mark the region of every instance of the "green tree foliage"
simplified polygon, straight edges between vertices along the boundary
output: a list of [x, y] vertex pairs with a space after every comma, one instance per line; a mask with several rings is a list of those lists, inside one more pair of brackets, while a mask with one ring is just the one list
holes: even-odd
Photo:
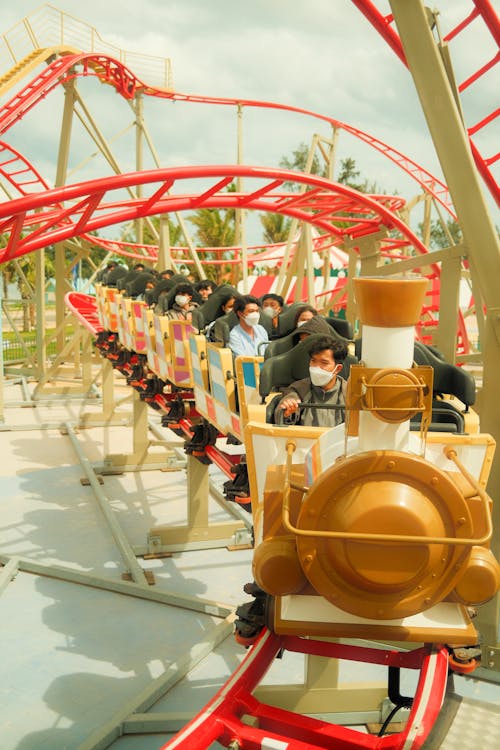
[[[305, 172], [310, 149], [306, 143], [301, 142], [293, 152], [291, 157], [283, 156], [279, 164], [280, 167], [291, 170]], [[317, 153], [315, 153], [313, 157], [310, 172], [312, 174], [322, 176], [326, 176], [326, 168], [321, 166]]]
[[[198, 247], [223, 247], [233, 245], [235, 240], [235, 209], [210, 209], [200, 208], [192, 215], [186, 219], [196, 227], [196, 238]], [[229, 192], [236, 192], [236, 183], [232, 183], [225, 189]]]
[[235, 234], [234, 215], [234, 211], [230, 211], [215, 209], [206, 209], [202, 208], [197, 210], [194, 215], [188, 217], [188, 219], [196, 228], [195, 234], [198, 247], [219, 247], [228, 246], [234, 244]]
[[343, 184], [356, 190], [363, 193], [384, 194], [385, 192], [380, 189], [376, 182], [371, 182], [367, 179], [360, 178], [360, 172], [357, 168], [356, 162], [352, 157], [348, 157], [340, 161], [340, 169], [336, 181], [341, 184]]
[[283, 215], [284, 214], [267, 213], [265, 214], [261, 214], [259, 218], [264, 230], [263, 237], [263, 241], [268, 244], [274, 244], [287, 241], [291, 223], [290, 218]]
[[[283, 156], [279, 163], [280, 168], [294, 171], [305, 172], [310, 150], [306, 143], [301, 142], [298, 146], [292, 153], [291, 157]], [[325, 177], [327, 173], [326, 168], [326, 164], [322, 169], [318, 154], [314, 153], [309, 174]], [[284, 187], [292, 192], [300, 190], [299, 184], [293, 182], [285, 182]]]
[[[429, 245], [432, 250], [442, 249], [461, 242], [462, 238], [462, 232], [458, 222], [449, 219], [446, 223], [446, 230], [441, 221], [436, 219], [431, 221], [430, 230], [430, 240]], [[424, 234], [424, 227], [422, 222], [418, 224], [417, 234], [422, 238]]]

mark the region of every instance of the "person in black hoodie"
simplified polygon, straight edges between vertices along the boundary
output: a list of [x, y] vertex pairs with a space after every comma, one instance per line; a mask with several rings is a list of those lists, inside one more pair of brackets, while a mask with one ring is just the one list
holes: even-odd
[[315, 316], [304, 322], [300, 323], [292, 333], [292, 338], [294, 346], [308, 336], [314, 334], [322, 334], [326, 336], [331, 336], [333, 330], [322, 316], [316, 314]]

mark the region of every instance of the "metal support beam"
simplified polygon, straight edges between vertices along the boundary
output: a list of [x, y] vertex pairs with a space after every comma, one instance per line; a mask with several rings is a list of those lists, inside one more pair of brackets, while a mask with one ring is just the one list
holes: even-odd
[[8, 566], [11, 559], [15, 559], [19, 571], [52, 578], [76, 584], [159, 603], [222, 618], [230, 616], [234, 608], [216, 601], [170, 592], [141, 584], [115, 579], [107, 578], [72, 568], [46, 563], [28, 558], [18, 557], [12, 558], [8, 555], [0, 554], [0, 565]]
[[148, 548], [151, 553], [158, 553], [193, 550], [243, 545], [247, 544], [249, 540], [249, 533], [242, 521], [234, 520], [225, 522], [209, 523], [209, 497], [210, 493], [209, 476], [209, 467], [188, 454], [187, 461], [187, 524], [183, 526], [173, 526], [163, 525], [152, 528], [148, 534]]
[[103, 514], [126, 566], [126, 569], [136, 583], [146, 583], [145, 572], [138, 563], [132, 548], [117, 519], [111, 507], [105, 494], [101, 489], [93, 468], [90, 462], [84, 454], [71, 424], [65, 422], [65, 428], [70, 439], [73, 447], [93, 491], [95, 497]]
[[[245, 219], [246, 221], [246, 213], [244, 209], [237, 209], [235, 213], [235, 244], [241, 246], [241, 260], [243, 287], [244, 294], [248, 294], [248, 278], [247, 255], [246, 230]], [[243, 108], [241, 104], [238, 104], [237, 109], [237, 164], [243, 164]], [[237, 177], [237, 192], [243, 193], [243, 181], [241, 177]]]
[[379, 714], [382, 702], [387, 696], [387, 682], [343, 682], [339, 685], [339, 660], [311, 655], [305, 655], [305, 679], [303, 684], [260, 686], [255, 692], [255, 697], [262, 702], [284, 709], [306, 714], [332, 713], [332, 706], [338, 712], [375, 712]]
[[447, 361], [454, 364], [456, 359], [457, 341], [457, 324], [460, 296], [460, 287], [462, 260], [460, 256], [455, 255], [444, 261], [441, 266], [440, 285], [440, 303], [438, 327], [433, 341], [437, 347], [444, 355]]
[[19, 567], [19, 558], [13, 557], [5, 563], [4, 567], [0, 571], [0, 596], [5, 589], [6, 589], [10, 582], [17, 574]]
[[47, 355], [45, 337], [45, 322], [46, 318], [45, 299], [45, 249], [43, 248], [34, 254], [35, 268], [35, 275], [36, 281], [34, 290], [36, 306], [36, 349], [37, 371], [36, 377], [40, 378], [45, 375]]
[[[482, 297], [487, 309], [484, 341], [480, 342], [484, 355], [484, 373], [480, 404], [481, 430], [490, 433], [500, 444], [500, 400], [498, 396], [498, 374], [500, 370], [500, 306], [498, 300], [498, 280], [500, 276], [500, 243], [482, 191], [480, 179], [470, 149], [468, 137], [457, 104], [456, 95], [447, 73], [440, 50], [432, 34], [425, 6], [421, 0], [390, 0], [391, 10], [400, 35], [404, 51], [459, 220], [471, 262], [476, 273]], [[489, 493], [493, 498], [493, 526], [495, 530], [491, 550], [500, 559], [500, 457], [498, 453], [492, 467], [488, 484]], [[498, 642], [499, 618], [499, 596], [496, 603], [480, 609], [481, 627], [485, 640], [490, 643]]]
[[[65, 185], [68, 170], [70, 146], [75, 100], [76, 80], [72, 79], [64, 85], [64, 92], [65, 96], [58, 155], [55, 182], [55, 188]], [[56, 308], [57, 350], [62, 352], [65, 342], [65, 328], [64, 323], [66, 310], [64, 301], [64, 297], [69, 288], [67, 284], [64, 243], [56, 243], [55, 248]]]
[[166, 269], [178, 270], [172, 259], [171, 253], [170, 232], [168, 220], [168, 215], [160, 215], [159, 234], [159, 242], [157, 264], [156, 263], [157, 270], [161, 272]]
[[148, 433], [149, 429], [148, 420], [149, 407], [147, 403], [141, 400], [137, 391], [132, 390], [133, 413], [132, 418], [132, 433], [133, 449], [131, 454], [109, 454], [104, 457], [102, 473], [110, 470], [114, 473], [118, 471], [135, 471], [147, 469], [160, 469], [166, 471], [170, 470], [174, 471], [184, 467], [184, 462], [179, 459], [166, 443], [162, 452], [148, 452], [151, 444]]
[[176, 659], [159, 677], [153, 680], [114, 714], [104, 726], [98, 728], [82, 743], [78, 746], [77, 750], [104, 750], [116, 739], [125, 733], [124, 725], [128, 722], [134, 723], [134, 715], [144, 713], [159, 700], [232, 633], [235, 616], [232, 608], [213, 601], [193, 598], [158, 590], [147, 586], [104, 578], [72, 569], [23, 558], [0, 555], [0, 564], [5, 566], [0, 572], [0, 593], [17, 571], [35, 574], [73, 583], [92, 587], [139, 598], [167, 605], [180, 607], [223, 619], [214, 626], [208, 628], [204, 637]]
[[[138, 92], [135, 96], [135, 118], [136, 170], [138, 172], [143, 170], [143, 118], [144, 120], [143, 108], [144, 102], [142, 92]], [[143, 244], [144, 238], [144, 220], [140, 218], [135, 221], [136, 227], [136, 240], [138, 244]], [[142, 185], [137, 185], [137, 196], [140, 200], [143, 194]]]

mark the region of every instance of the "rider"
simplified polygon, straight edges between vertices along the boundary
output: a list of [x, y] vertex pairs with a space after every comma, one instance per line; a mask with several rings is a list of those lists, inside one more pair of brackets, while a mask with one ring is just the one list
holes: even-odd
[[314, 343], [309, 352], [309, 377], [293, 382], [285, 391], [274, 412], [274, 417], [276, 424], [299, 424], [307, 426], [333, 427], [343, 422], [345, 418], [345, 410], [341, 408], [326, 409], [306, 408], [301, 409], [301, 403], [324, 405], [340, 407], [345, 405], [347, 382], [338, 374], [342, 369], [342, 364], [347, 355], [347, 349], [345, 344], [330, 337], [325, 336]]

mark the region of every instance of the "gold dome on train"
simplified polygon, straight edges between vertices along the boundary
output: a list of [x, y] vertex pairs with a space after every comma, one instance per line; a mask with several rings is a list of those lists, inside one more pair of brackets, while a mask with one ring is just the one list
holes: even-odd
[[299, 530], [311, 530], [311, 535], [297, 537], [298, 554], [306, 576], [317, 592], [341, 609], [361, 617], [379, 619], [395, 619], [408, 616], [427, 609], [446, 597], [465, 570], [470, 553], [470, 547], [453, 544], [454, 539], [467, 538], [472, 535], [472, 519], [463, 495], [447, 474], [419, 457], [395, 451], [371, 451], [339, 460], [314, 483], [305, 497], [297, 523]]

